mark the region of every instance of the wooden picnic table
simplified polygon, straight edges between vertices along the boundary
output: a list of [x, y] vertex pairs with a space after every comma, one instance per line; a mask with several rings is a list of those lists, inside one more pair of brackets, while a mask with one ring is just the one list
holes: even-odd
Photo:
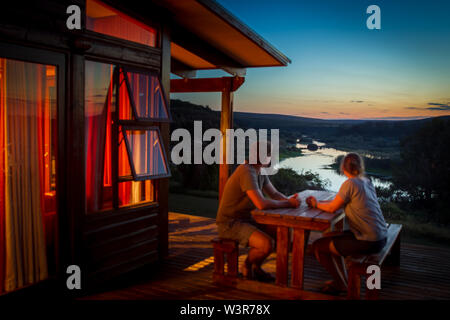
[[293, 228], [292, 259], [292, 273], [291, 286], [295, 288], [303, 290], [304, 268], [304, 260], [305, 252], [309, 237], [310, 231], [321, 231], [332, 230], [337, 223], [342, 221], [344, 214], [343, 210], [333, 213], [328, 213], [317, 209], [309, 208], [306, 203], [306, 198], [310, 196], [316, 197], [320, 201], [331, 200], [336, 196], [336, 192], [310, 190], [306, 190], [299, 193], [299, 197], [302, 201], [298, 208], [268, 209], [262, 210], [256, 209], [252, 211], [252, 215], [256, 222], [277, 227], [276, 284], [282, 286], [288, 286], [288, 263], [290, 238], [289, 233], [289, 228]]

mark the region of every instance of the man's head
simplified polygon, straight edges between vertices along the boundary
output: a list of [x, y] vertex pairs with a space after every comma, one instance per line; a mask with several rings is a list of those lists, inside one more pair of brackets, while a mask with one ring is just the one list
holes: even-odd
[[253, 165], [264, 167], [269, 167], [271, 163], [271, 152], [272, 147], [270, 142], [264, 140], [260, 140], [252, 143], [249, 148], [249, 163]]

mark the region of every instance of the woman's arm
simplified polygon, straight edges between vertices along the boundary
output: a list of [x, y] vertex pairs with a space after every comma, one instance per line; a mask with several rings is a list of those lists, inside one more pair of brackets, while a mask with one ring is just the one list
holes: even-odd
[[261, 210], [267, 209], [280, 208], [286, 208], [291, 207], [295, 208], [299, 206], [300, 202], [297, 193], [291, 197], [284, 200], [280, 200], [270, 199], [265, 198], [260, 189], [254, 190], [247, 190], [247, 195], [256, 207]]
[[306, 203], [311, 207], [320, 209], [320, 210], [332, 213], [336, 212], [336, 211], [344, 206], [344, 201], [339, 195], [335, 195], [337, 196], [331, 201], [318, 202], [316, 198], [312, 196], [307, 198]]

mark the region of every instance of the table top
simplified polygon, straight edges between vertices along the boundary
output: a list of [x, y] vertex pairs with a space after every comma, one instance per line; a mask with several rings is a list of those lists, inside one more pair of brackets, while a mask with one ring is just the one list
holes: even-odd
[[302, 201], [300, 206], [296, 208], [267, 209], [263, 210], [255, 209], [251, 212], [254, 219], [259, 223], [275, 225], [282, 225], [292, 227], [302, 227], [313, 230], [322, 230], [329, 227], [344, 217], [344, 213], [342, 209], [334, 213], [325, 212], [318, 209], [308, 207], [305, 200], [308, 196], [315, 196], [318, 201], [333, 200], [336, 194], [337, 193], [328, 191], [306, 190], [297, 194]]

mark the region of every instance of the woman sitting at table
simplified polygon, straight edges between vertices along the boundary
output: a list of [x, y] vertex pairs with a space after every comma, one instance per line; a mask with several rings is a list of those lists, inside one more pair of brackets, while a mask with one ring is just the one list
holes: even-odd
[[341, 186], [339, 191], [334, 200], [325, 202], [318, 202], [313, 196], [306, 199], [308, 206], [332, 213], [343, 207], [346, 215], [350, 230], [338, 233], [331, 233], [313, 242], [313, 251], [317, 260], [321, 263], [332, 276], [334, 280], [326, 282], [322, 292], [330, 294], [338, 294], [346, 291], [347, 287], [345, 264], [342, 257], [360, 254], [370, 254], [379, 252], [385, 246], [387, 231], [386, 224], [378, 202], [374, 186], [369, 179], [364, 176], [364, 164], [362, 159], [357, 153], [349, 153], [342, 159], [340, 170], [348, 178]]
[[[270, 143], [264, 142], [256, 142], [250, 146], [250, 155], [255, 155], [249, 159], [256, 159], [254, 164], [246, 162], [238, 166], [232, 175], [230, 176], [225, 185], [218, 209], [216, 221], [219, 237], [236, 240], [243, 246], [250, 247], [247, 258], [242, 267], [242, 273], [244, 277], [267, 282], [275, 280], [272, 276], [264, 271], [261, 266], [266, 257], [272, 252], [273, 244], [272, 246], [273, 238], [276, 234], [276, 230], [268, 228], [255, 222], [250, 213], [254, 208], [263, 209], [297, 207], [301, 204], [296, 194], [289, 198], [277, 191], [270, 181], [267, 175], [260, 174], [263, 167], [269, 167], [271, 159], [270, 157], [271, 147]], [[267, 149], [267, 157], [260, 157], [259, 149], [263, 147]], [[269, 197], [269, 198], [264, 197], [263, 192]]]

